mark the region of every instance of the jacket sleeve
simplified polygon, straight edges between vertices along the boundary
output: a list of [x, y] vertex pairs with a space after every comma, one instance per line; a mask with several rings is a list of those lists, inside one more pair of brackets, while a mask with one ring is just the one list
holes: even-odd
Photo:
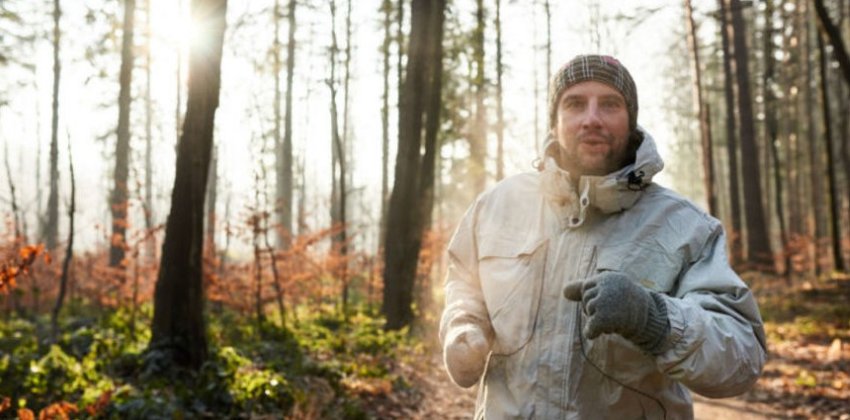
[[672, 296], [665, 296], [671, 328], [665, 351], [656, 359], [660, 369], [698, 394], [713, 398], [729, 397], [743, 393], [753, 385], [760, 375], [766, 358], [766, 345], [764, 329], [755, 298], [746, 285], [730, 267], [725, 251], [725, 233], [717, 222], [697, 258], [682, 274], [677, 288]]
[[467, 211], [450, 241], [447, 252], [448, 256], [448, 263], [447, 276], [445, 282], [445, 307], [442, 315], [439, 334], [441, 345], [445, 349], [446, 338], [453, 329], [474, 327], [479, 328], [486, 338], [492, 339], [493, 335], [488, 312], [486, 308], [478, 274], [478, 255], [475, 234], [475, 222], [478, 205], [480, 201], [476, 201]]

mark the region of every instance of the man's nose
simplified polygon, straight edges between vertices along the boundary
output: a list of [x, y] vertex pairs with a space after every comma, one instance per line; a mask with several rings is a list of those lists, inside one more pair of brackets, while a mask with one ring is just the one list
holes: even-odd
[[593, 127], [601, 125], [601, 118], [600, 109], [596, 101], [591, 101], [588, 105], [584, 116], [582, 120], [582, 125], [588, 127]]

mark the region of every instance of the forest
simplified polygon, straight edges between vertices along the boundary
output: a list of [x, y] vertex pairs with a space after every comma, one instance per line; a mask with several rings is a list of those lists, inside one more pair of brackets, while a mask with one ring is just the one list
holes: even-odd
[[573, 56], [589, 53], [614, 55], [629, 68], [637, 83], [641, 126], [654, 134], [666, 166], [657, 182], [684, 195], [724, 224], [730, 263], [756, 296], [767, 334], [768, 361], [758, 382], [745, 395], [721, 400], [695, 397], [696, 418], [850, 418], [850, 85], [850, 0], [736, 0], [604, 2], [600, 0], [244, 0], [0, 0], [0, 418], [38, 419], [97, 418], [471, 418], [476, 391], [459, 389], [445, 373], [437, 331], [445, 297], [446, 246], [465, 211], [481, 194], [505, 178], [531, 170], [548, 137], [547, 95], [552, 74]]

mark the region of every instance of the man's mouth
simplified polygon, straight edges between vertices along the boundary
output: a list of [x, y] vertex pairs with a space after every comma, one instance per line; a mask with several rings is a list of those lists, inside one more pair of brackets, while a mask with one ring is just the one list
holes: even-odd
[[599, 146], [608, 144], [608, 139], [603, 136], [599, 135], [587, 135], [579, 137], [579, 143], [589, 146]]

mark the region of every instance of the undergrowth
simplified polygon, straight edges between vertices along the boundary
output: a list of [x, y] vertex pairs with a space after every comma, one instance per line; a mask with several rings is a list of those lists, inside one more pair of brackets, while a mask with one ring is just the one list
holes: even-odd
[[51, 342], [47, 318], [24, 319], [12, 317], [0, 321], [0, 418], [25, 417], [29, 412], [76, 418], [133, 418], [156, 419], [191, 418], [366, 418], [363, 403], [358, 396], [362, 389], [358, 384], [380, 382], [387, 393], [410, 386], [391, 369], [399, 354], [408, 354], [417, 344], [405, 332], [385, 332], [381, 318], [366, 311], [351, 314], [345, 318], [330, 310], [314, 311], [286, 328], [267, 322], [260, 322], [226, 309], [208, 312], [209, 359], [197, 372], [175, 367], [166, 353], [149, 349], [151, 309], [146, 305], [134, 323], [128, 309], [105, 310], [77, 306], [60, 319], [61, 335]]

